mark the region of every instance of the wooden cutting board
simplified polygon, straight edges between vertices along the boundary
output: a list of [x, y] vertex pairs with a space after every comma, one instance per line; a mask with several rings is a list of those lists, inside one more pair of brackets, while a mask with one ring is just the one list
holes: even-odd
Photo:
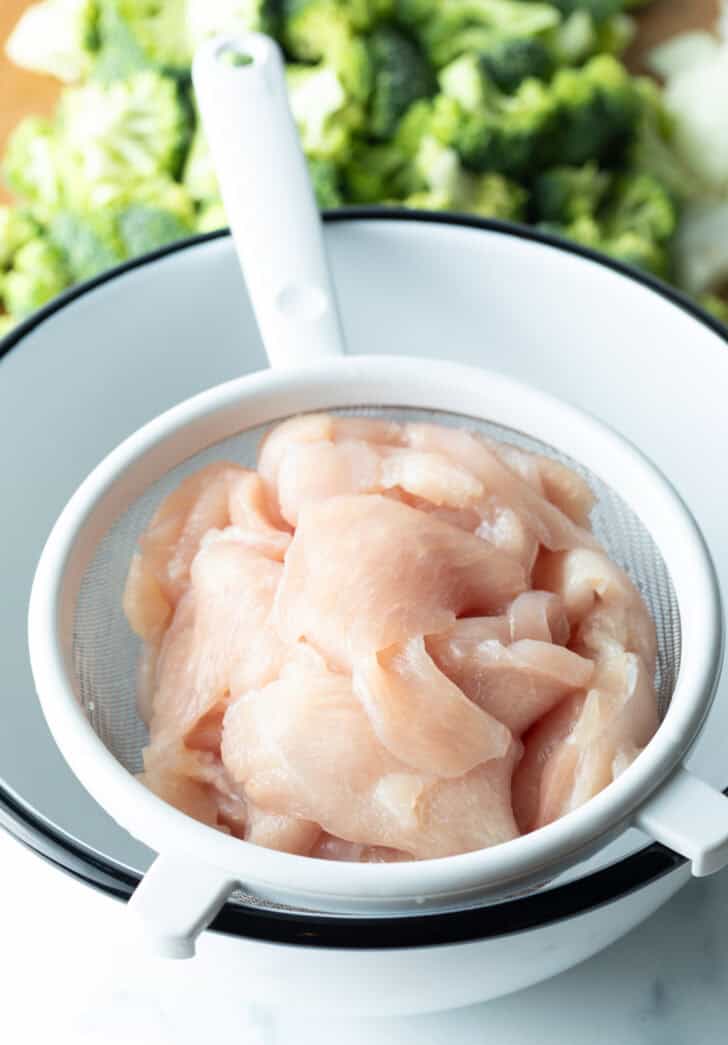
[[[628, 56], [630, 67], [642, 71], [642, 57], [645, 51], [679, 30], [713, 25], [718, 12], [719, 0], [657, 0], [641, 15], [639, 35]], [[49, 78], [19, 70], [8, 61], [3, 51], [0, 55], [0, 154], [11, 130], [23, 116], [33, 113], [45, 114], [51, 112], [58, 92], [58, 83]], [[0, 41], [4, 42], [21, 13], [29, 4], [31, 0], [0, 0]], [[7, 198], [4, 188], [0, 185], [0, 199]]]

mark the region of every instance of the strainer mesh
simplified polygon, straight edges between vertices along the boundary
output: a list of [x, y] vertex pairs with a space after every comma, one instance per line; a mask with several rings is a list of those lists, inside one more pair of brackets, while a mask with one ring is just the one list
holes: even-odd
[[[141, 644], [130, 631], [122, 610], [122, 594], [129, 564], [137, 541], [161, 500], [191, 473], [213, 461], [228, 460], [255, 468], [257, 449], [263, 436], [276, 422], [242, 431], [196, 454], [150, 485], [143, 495], [124, 512], [100, 542], [82, 580], [76, 607], [73, 650], [80, 700], [97, 735], [123, 766], [135, 774], [142, 769], [141, 751], [147, 741], [147, 731], [136, 710], [136, 680]], [[439, 411], [426, 411], [403, 407], [382, 409], [369, 407], [331, 411], [335, 413], [462, 426], [477, 430], [493, 438], [544, 454], [568, 465], [587, 480], [598, 500], [592, 514], [593, 530], [611, 558], [626, 570], [646, 600], [656, 624], [658, 647], [656, 685], [661, 717], [667, 709], [679, 667], [681, 638], [678, 604], [665, 562], [649, 532], [622, 498], [592, 472], [552, 447], [518, 431], [478, 419]]]

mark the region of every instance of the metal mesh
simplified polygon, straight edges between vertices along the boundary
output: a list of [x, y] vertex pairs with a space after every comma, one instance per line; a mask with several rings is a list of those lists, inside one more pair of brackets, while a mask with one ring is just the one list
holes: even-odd
[[[118, 519], [99, 544], [82, 581], [76, 609], [73, 649], [81, 699], [93, 728], [110, 751], [132, 773], [142, 769], [141, 750], [147, 742], [147, 731], [136, 710], [136, 674], [142, 645], [131, 632], [122, 611], [122, 594], [129, 565], [137, 541], [162, 499], [188, 475], [212, 461], [227, 460], [255, 468], [257, 449], [264, 434], [278, 422], [270, 422], [222, 441], [193, 456], [154, 483]], [[597, 499], [592, 515], [593, 530], [611, 559], [623, 567], [641, 592], [656, 623], [658, 646], [656, 686], [661, 717], [667, 710], [679, 668], [681, 636], [678, 605], [667, 567], [648, 530], [621, 497], [588, 469], [545, 444], [521, 432], [475, 418], [437, 411], [425, 411], [402, 407], [383, 409], [368, 408], [330, 411], [334, 413], [388, 418], [399, 421], [426, 421], [475, 429], [490, 437], [544, 454], [569, 466], [588, 481]]]

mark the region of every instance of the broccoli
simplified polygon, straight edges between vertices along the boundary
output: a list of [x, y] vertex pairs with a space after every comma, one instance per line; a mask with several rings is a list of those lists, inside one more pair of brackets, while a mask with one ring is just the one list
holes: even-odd
[[581, 69], [560, 69], [552, 80], [551, 93], [557, 115], [556, 126], [549, 142], [549, 152], [554, 161], [566, 164], [582, 164], [590, 160], [614, 162], [619, 159], [636, 129], [641, 111], [640, 94], [629, 74], [616, 58], [606, 55], [599, 55], [589, 60]]
[[401, 116], [414, 101], [433, 94], [436, 86], [433, 72], [418, 45], [400, 31], [390, 26], [384, 26], [374, 30], [369, 39], [369, 49], [372, 73], [372, 88], [369, 103], [368, 132], [373, 138], [384, 139], [391, 138]]
[[53, 125], [50, 121], [37, 117], [28, 117], [20, 122], [9, 139], [3, 163], [3, 171], [8, 184], [15, 194], [32, 205], [34, 211], [41, 220], [47, 220], [61, 204], [63, 197], [63, 185], [61, 171], [63, 156]]
[[349, 155], [353, 130], [360, 126], [363, 118], [362, 110], [349, 99], [341, 82], [333, 69], [325, 65], [312, 66], [292, 65], [287, 68], [286, 75], [290, 106], [300, 134], [303, 147], [307, 155], [323, 159], [334, 159], [341, 162]]
[[204, 40], [215, 35], [251, 30], [277, 35], [279, 28], [279, 0], [210, 0], [186, 0], [186, 24], [190, 46], [193, 51]]
[[73, 209], [93, 209], [111, 204], [121, 195], [128, 195], [133, 186], [143, 187], [145, 180], [161, 175], [176, 177], [180, 172], [189, 138], [189, 118], [174, 81], [151, 71], [145, 71], [108, 85], [92, 83], [82, 87], [67, 90], [61, 100], [58, 119], [58, 146], [64, 156], [64, 196]]
[[92, 277], [124, 260], [124, 252], [115, 230], [115, 223], [108, 214], [82, 215], [67, 211], [60, 211], [52, 220], [49, 227], [49, 236], [53, 245], [60, 253], [74, 281], [78, 282]]
[[205, 233], [215, 231], [227, 227], [227, 219], [221, 202], [210, 202], [204, 206], [197, 217], [196, 226], [196, 230], [200, 233]]
[[442, 0], [433, 9], [419, 31], [425, 48], [436, 68], [440, 69], [462, 54], [472, 51], [487, 54], [494, 45], [509, 39], [523, 39], [546, 34], [559, 25], [562, 16], [550, 3], [531, 2], [527, 0]]
[[202, 126], [198, 122], [186, 160], [183, 176], [183, 184], [193, 199], [198, 202], [202, 203], [209, 200], [219, 198], [219, 187], [217, 177]]
[[562, 14], [567, 16], [576, 13], [586, 13], [596, 22], [601, 22], [621, 12], [624, 5], [624, 0], [549, 0]]
[[124, 209], [118, 219], [118, 234], [125, 257], [132, 257], [149, 252], [192, 234], [194, 227], [191, 221], [189, 224], [172, 211], [141, 203], [135, 203]]
[[489, 98], [493, 93], [490, 80], [486, 74], [484, 64], [480, 55], [470, 52], [460, 56], [440, 71], [438, 81], [441, 92], [447, 97], [454, 99], [466, 112], [474, 112], [485, 107]]
[[37, 237], [26, 243], [15, 252], [10, 269], [2, 276], [2, 296], [5, 307], [14, 320], [22, 319], [66, 288], [70, 281], [70, 275], [59, 252], [52, 244], [42, 237]]
[[97, 0], [42, 0], [27, 7], [6, 42], [6, 54], [16, 65], [31, 71], [53, 76], [67, 83], [79, 81], [91, 71], [97, 43]]
[[371, 85], [371, 71], [368, 50], [364, 39], [357, 32], [370, 26], [372, 10], [362, 3], [348, 3], [343, 0], [284, 0], [283, 42], [297, 62], [322, 62], [333, 70], [349, 95], [354, 99], [364, 102], [368, 96]]
[[142, 70], [153, 69], [184, 74], [188, 72], [192, 56], [192, 46], [188, 36], [185, 18], [186, 0], [97, 0], [99, 10], [97, 27], [98, 51], [94, 73], [100, 79], [107, 82], [128, 77]]
[[480, 57], [484, 70], [494, 84], [504, 92], [512, 92], [525, 80], [530, 77], [542, 80], [548, 79], [553, 72], [554, 62], [549, 49], [541, 39], [533, 37], [515, 38], [496, 41], [490, 49], [482, 53]]
[[561, 168], [544, 175], [536, 181], [533, 199], [547, 228], [585, 245], [602, 251], [622, 261], [664, 277], [668, 275], [670, 267], [669, 246], [676, 224], [677, 215], [673, 202], [660, 184], [648, 175], [638, 172], [615, 175], [598, 171], [592, 164], [580, 169]]
[[343, 172], [343, 182], [347, 201], [357, 203], [374, 203], [395, 198], [401, 194], [398, 178], [408, 160], [402, 149], [394, 143], [382, 143], [370, 144], [361, 142], [356, 144]]
[[311, 158], [308, 162], [309, 174], [318, 206], [323, 209], [339, 207], [343, 202], [340, 181], [340, 172], [335, 164], [327, 160]]
[[567, 225], [580, 219], [595, 215], [610, 187], [611, 177], [592, 162], [579, 167], [557, 167], [544, 172], [535, 179], [531, 196], [532, 210], [536, 221]]
[[490, 107], [471, 114], [460, 122], [453, 144], [468, 167], [481, 172], [492, 171], [511, 177], [524, 177], [530, 172], [543, 166], [551, 140], [556, 132], [557, 109], [552, 91], [538, 80], [528, 79], [522, 83], [513, 95], [500, 97], [494, 100]]
[[6, 206], [0, 206], [0, 271], [11, 265], [14, 256], [18, 250], [37, 236], [39, 232], [39, 225], [23, 210]]
[[662, 245], [669, 241], [676, 229], [677, 213], [674, 203], [663, 187], [651, 176], [638, 171], [620, 175], [617, 179], [603, 220], [605, 233], [608, 238], [617, 237], [626, 232], [633, 233]]

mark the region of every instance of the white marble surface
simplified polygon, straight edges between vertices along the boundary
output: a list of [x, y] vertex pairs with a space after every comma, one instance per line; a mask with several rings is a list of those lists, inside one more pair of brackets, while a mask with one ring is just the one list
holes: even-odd
[[56, 1045], [194, 1045], [234, 1041], [243, 1045], [391, 1045], [588, 1045], [724, 1045], [728, 1039], [728, 875], [694, 882], [640, 928], [602, 954], [574, 970], [527, 991], [484, 1005], [439, 1015], [350, 1023], [345, 1012], [323, 1015], [268, 1011], [241, 1003], [221, 971], [220, 982], [196, 990], [194, 962], [164, 963], [140, 954], [129, 935], [123, 906], [61, 874], [0, 832], [0, 1041], [20, 1045], [51, 1041]]

